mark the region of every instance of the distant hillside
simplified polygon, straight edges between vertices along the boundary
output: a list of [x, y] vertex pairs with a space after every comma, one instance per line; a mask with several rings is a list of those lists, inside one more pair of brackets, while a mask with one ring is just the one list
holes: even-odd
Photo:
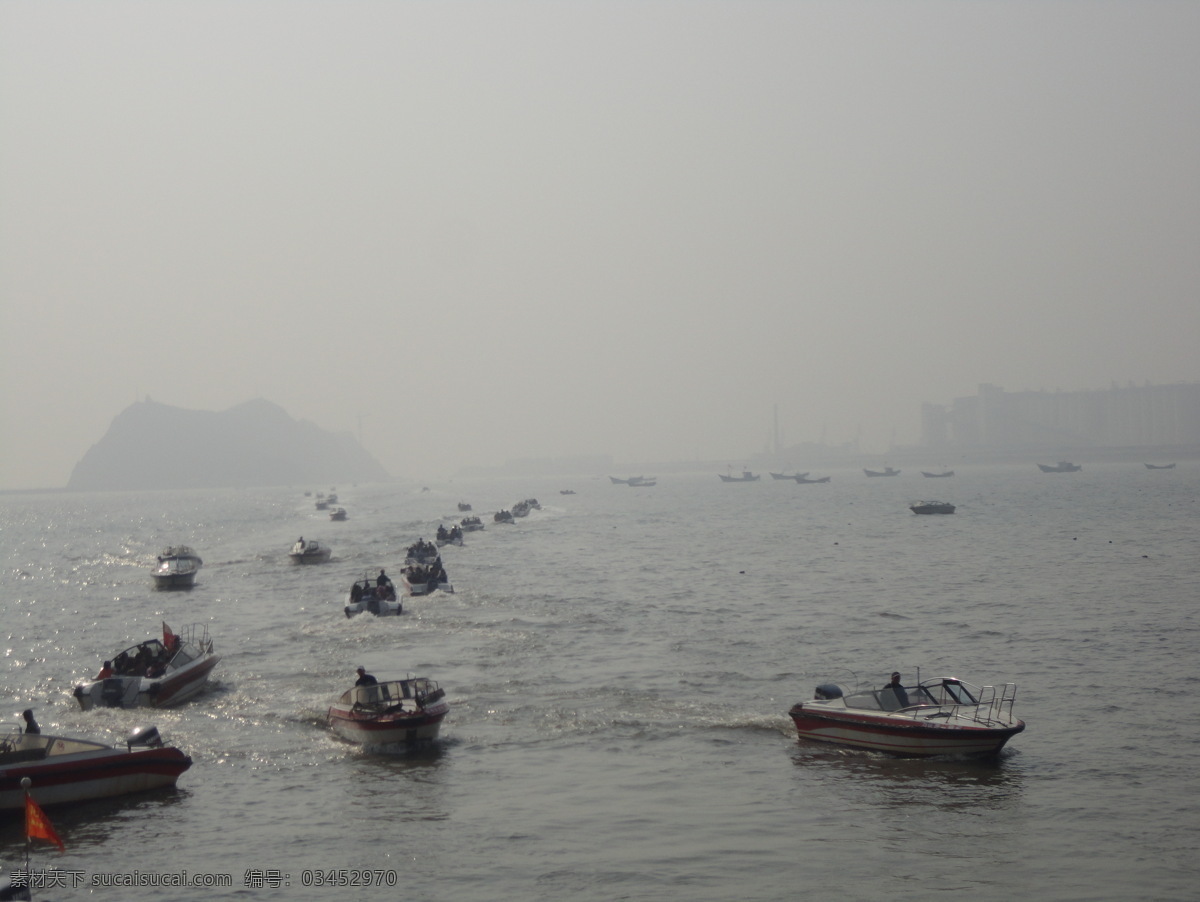
[[133, 404], [115, 417], [104, 437], [90, 448], [73, 470], [66, 489], [80, 491], [292, 485], [323, 485], [341, 482], [378, 482], [390, 478], [381, 465], [348, 433], [329, 433], [311, 423], [292, 419], [281, 407], [259, 398], [219, 413], [178, 408], [148, 400]]

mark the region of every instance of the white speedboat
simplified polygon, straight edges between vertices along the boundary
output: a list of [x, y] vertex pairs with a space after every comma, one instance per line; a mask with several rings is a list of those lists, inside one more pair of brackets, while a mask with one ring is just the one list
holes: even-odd
[[440, 559], [428, 564], [406, 564], [401, 571], [401, 575], [405, 588], [406, 594], [410, 596], [424, 596], [438, 590], [452, 594], [454, 590]]
[[202, 691], [220, 658], [215, 654], [207, 626], [202, 624], [189, 626], [176, 634], [164, 623], [162, 640], [152, 639], [127, 648], [110, 659], [95, 679], [75, 686], [73, 694], [84, 710], [100, 707], [169, 707], [182, 703]]
[[356, 582], [350, 591], [344, 606], [344, 614], [348, 618], [361, 613], [368, 613], [378, 616], [395, 616], [403, 613], [402, 602], [397, 598], [394, 587], [389, 581], [380, 587], [377, 581], [368, 577]]
[[301, 537], [293, 546], [289, 554], [293, 563], [304, 564], [315, 564], [327, 562], [331, 556], [331, 548], [316, 541], [306, 540]]
[[171, 546], [164, 549], [158, 556], [153, 575], [156, 588], [164, 589], [192, 588], [199, 569], [204, 562], [189, 546]]
[[178, 777], [192, 765], [191, 759], [177, 748], [164, 745], [157, 729], [152, 726], [135, 729], [128, 737], [125, 750], [89, 740], [25, 732], [14, 725], [0, 730], [0, 811], [16, 811], [25, 807], [25, 791], [21, 784], [22, 778], [30, 778], [29, 793], [39, 805], [44, 806], [106, 798], [175, 785]]
[[401, 577], [406, 595], [419, 596], [430, 594], [437, 590], [452, 593], [453, 589], [443, 565], [437, 545], [421, 539], [407, 548], [405, 565], [401, 570]]
[[851, 691], [836, 683], [818, 685], [813, 699], [795, 704], [789, 712], [801, 738], [912, 757], [951, 756], [974, 757], [996, 756], [1010, 738], [1024, 730], [1025, 724], [1013, 715], [1016, 684], [1005, 684], [999, 687], [977, 687], [955, 678], [941, 677], [920, 681], [916, 686], [902, 687], [899, 696], [892, 687]]
[[328, 721], [332, 730], [343, 739], [370, 747], [393, 746], [411, 746], [429, 742], [437, 738], [441, 724], [449, 710], [444, 691], [431, 679], [416, 677], [365, 686], [357, 686], [346, 691], [328, 710]]

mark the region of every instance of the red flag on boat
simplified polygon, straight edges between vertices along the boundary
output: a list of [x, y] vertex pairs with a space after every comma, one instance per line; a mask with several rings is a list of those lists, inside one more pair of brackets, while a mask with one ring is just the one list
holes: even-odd
[[173, 643], [175, 636], [168, 625], [164, 622], [162, 623], [163, 633], [163, 645], [169, 649], [173, 647]]
[[59, 847], [60, 851], [65, 851], [65, 847], [45, 813], [28, 792], [25, 794], [25, 816], [27, 837], [31, 839], [40, 839], [54, 843]]

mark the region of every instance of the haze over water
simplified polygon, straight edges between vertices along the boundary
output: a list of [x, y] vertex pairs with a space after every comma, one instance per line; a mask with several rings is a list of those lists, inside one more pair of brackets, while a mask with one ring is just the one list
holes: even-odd
[[[1170, 471], [1148, 471], [1137, 464], [1088, 465], [1078, 474], [1043, 474], [1030, 466], [961, 468], [953, 479], [866, 479], [859, 470], [834, 471], [830, 484], [721, 484], [713, 472], [664, 477], [650, 490], [611, 485], [601, 474], [558, 481], [484, 480], [431, 485], [338, 487], [350, 520], [332, 524], [299, 490], [0, 496], [0, 609], [8, 632], [3, 679], [12, 714], [33, 705], [45, 731], [118, 740], [133, 724], [151, 721], [196, 760], [174, 792], [51, 812], [68, 852], [38, 846], [34, 864], [84, 872], [229, 872], [233, 888], [172, 893], [176, 899], [328, 898], [330, 891], [299, 887], [304, 868], [395, 868], [404, 896], [443, 900], [682, 899], [1010, 900], [1190, 900], [1197, 876], [1195, 681], [1200, 483], [1191, 463]], [[786, 710], [828, 678], [882, 684], [894, 668], [914, 680], [949, 673], [977, 683], [1017, 682], [1017, 712], [1028, 724], [996, 764], [905, 761], [797, 741]], [[69, 689], [127, 641], [157, 634], [163, 622], [207, 622], [222, 658], [213, 690], [176, 710], [80, 712]], [[415, 672], [441, 681], [453, 708], [433, 753], [394, 759], [369, 756], [329, 735], [323, 715], [361, 662], [381, 678]], [[345, 618], [340, 610], [351, 580], [382, 567], [398, 570], [404, 546], [457, 518], [460, 499], [483, 515], [534, 495], [544, 507], [513, 527], [493, 525], [443, 554], [456, 594], [411, 601], [400, 619]], [[155, 592], [149, 566], [164, 544], [191, 543], [206, 561], [193, 592]], [[297, 568], [285, 556], [299, 534], [334, 546], [330, 565]], [[959, 506], [953, 516], [913, 517], [906, 505], [933, 492]], [[2, 862], [20, 860], [20, 823], [0, 826]], [[291, 888], [242, 886], [253, 868], [291, 876]], [[355, 898], [395, 899], [398, 889], [352, 891]], [[121, 898], [162, 899], [161, 891], [133, 887]], [[53, 899], [95, 898], [83, 891], [53, 890]]]
[[616, 462], [746, 460], [769, 441], [776, 404], [784, 442], [852, 443], [876, 455], [919, 438], [921, 405], [972, 395], [980, 384], [1049, 392], [1200, 380], [1194, 346], [1200, 327], [1200, 208], [1197, 182], [1200, 6], [1192, 2], [719, 2], [605, 2], [385, 3], [365, 0], [49, 3], [0, 3], [0, 488], [58, 488], [119, 412], [144, 397], [189, 410], [220, 411], [262, 397], [328, 430], [353, 433], [393, 476], [425, 481], [514, 459], [610, 454]]

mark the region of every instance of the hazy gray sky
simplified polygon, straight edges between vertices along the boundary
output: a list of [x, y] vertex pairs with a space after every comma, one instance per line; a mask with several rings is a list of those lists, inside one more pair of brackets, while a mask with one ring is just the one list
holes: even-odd
[[791, 2], [354, 2], [8, 2], [0, 4], [0, 348], [4, 369], [0, 487], [59, 486], [117, 413], [146, 394], [165, 404], [216, 411], [259, 396], [327, 429], [353, 431], [393, 475], [428, 478], [516, 457], [610, 452], [618, 462], [723, 457], [737, 464], [766, 445], [776, 403], [785, 442], [855, 439], [869, 451], [918, 438], [920, 403], [975, 393], [978, 383], [1046, 390], [1199, 380], [1200, 308], [1200, 2]]

